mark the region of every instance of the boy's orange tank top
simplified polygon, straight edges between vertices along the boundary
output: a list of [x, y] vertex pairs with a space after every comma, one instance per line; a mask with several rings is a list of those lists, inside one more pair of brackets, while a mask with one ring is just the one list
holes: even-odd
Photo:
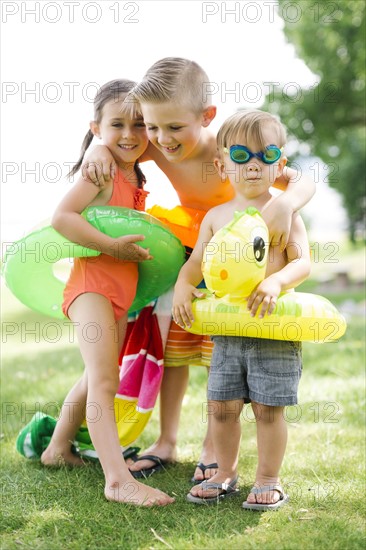
[[[64, 291], [63, 311], [66, 316], [70, 305], [80, 295], [87, 292], [92, 292], [104, 295], [112, 304], [116, 321], [128, 312], [135, 296], [138, 278], [138, 264], [134, 262], [124, 262], [106, 254], [101, 254], [97, 257], [85, 258], [75, 258], [72, 270]], [[145, 200], [148, 192], [137, 188], [118, 170], [114, 179], [112, 196], [106, 205], [124, 207], [141, 211], [145, 209]]]

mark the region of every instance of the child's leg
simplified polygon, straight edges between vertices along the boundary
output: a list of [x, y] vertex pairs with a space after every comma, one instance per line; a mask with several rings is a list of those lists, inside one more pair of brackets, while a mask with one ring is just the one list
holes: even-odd
[[89, 432], [104, 472], [106, 481], [105, 490], [105, 495], [108, 500], [131, 503], [140, 505], [167, 504], [174, 501], [169, 496], [159, 491], [139, 483], [132, 477], [125, 463], [121, 452], [114, 412], [114, 398], [119, 384], [118, 369], [118, 357], [120, 348], [122, 344], [126, 326], [126, 317], [122, 319], [116, 324], [112, 307], [109, 301], [102, 295], [91, 293], [85, 293], [78, 297], [69, 308], [70, 317], [75, 324], [81, 353], [86, 367], [88, 387], [86, 411]]
[[[183, 366], [165, 367], [160, 394], [160, 434], [156, 442], [141, 454], [139, 462], [128, 461], [131, 472], [150, 469], [155, 465], [151, 460], [143, 460], [144, 455], [150, 454], [156, 456], [165, 461], [172, 462], [176, 459], [176, 448], [179, 423], [183, 399], [188, 384], [189, 370], [188, 364]], [[180, 359], [182, 350], [188, 356], [202, 352], [203, 338], [187, 333], [173, 322], [171, 323], [168, 335], [166, 330], [162, 332], [163, 347], [167, 353], [165, 359], [173, 364]], [[209, 417], [206, 436], [204, 440], [199, 462], [206, 464], [211, 464], [216, 462], [211, 435], [211, 419]], [[203, 475], [202, 469], [196, 468], [194, 478], [198, 481], [205, 478], [209, 478], [217, 471], [213, 468], [207, 469]], [[166, 349], [166, 341], [168, 341], [168, 346]]]
[[65, 399], [62, 409], [49, 445], [42, 455], [41, 460], [44, 465], [51, 466], [60, 466], [66, 464], [77, 466], [84, 465], [83, 460], [71, 452], [71, 445], [75, 437], [77, 431], [85, 417], [85, 410], [87, 394], [87, 377], [85, 371], [83, 376], [72, 388]]
[[[146, 450], [143, 454], [152, 454], [166, 461], [174, 461], [176, 458], [176, 450], [177, 436], [182, 405], [184, 395], [187, 387], [189, 372], [188, 366], [170, 367], [165, 368], [160, 392], [160, 435], [156, 442]], [[137, 471], [152, 467], [153, 463], [149, 460], [140, 460], [136, 463], [129, 463], [130, 471]]]
[[[258, 463], [255, 486], [259, 488], [265, 485], [274, 485], [279, 483], [279, 474], [285, 452], [287, 441], [287, 425], [284, 416], [284, 407], [273, 407], [251, 402], [256, 419], [257, 429]], [[277, 491], [269, 491], [264, 493], [255, 495], [250, 493], [247, 499], [247, 503], [254, 503], [271, 504], [275, 503], [279, 500], [280, 496]]]
[[[160, 391], [160, 433], [159, 437], [155, 443], [145, 450], [142, 456], [151, 454], [169, 462], [175, 461], [176, 457], [176, 448], [179, 423], [183, 400], [188, 383], [189, 369], [188, 365], [183, 367], [168, 367], [164, 369], [164, 374], [162, 384]], [[212, 418], [210, 414], [208, 417], [207, 430], [202, 449], [199, 461], [205, 464], [210, 464], [216, 462], [211, 432]], [[147, 459], [136, 462], [128, 461], [128, 464], [131, 471], [138, 471], [153, 467], [154, 463]], [[197, 467], [194, 474], [196, 480], [208, 479], [217, 472], [215, 468], [209, 468], [203, 473], [201, 469]]]
[[[198, 462], [205, 465], [205, 466], [214, 464], [217, 462], [216, 455], [214, 449], [212, 429], [212, 415], [208, 413], [207, 420], [207, 429], [205, 437], [203, 443], [199, 460]], [[217, 472], [217, 468], [207, 468], [203, 471], [199, 466], [197, 466], [194, 473], [193, 477], [197, 482], [202, 481], [205, 479], [210, 479]], [[207, 369], [207, 375], [209, 375], [209, 369]]]
[[[214, 448], [219, 466], [217, 473], [210, 478], [210, 482], [221, 483], [229, 483], [237, 477], [237, 468], [241, 435], [240, 416], [244, 401], [242, 400], [232, 400], [228, 401], [209, 401], [210, 414], [212, 422], [212, 433]], [[218, 490], [205, 490], [199, 485], [191, 488], [191, 494], [195, 496], [204, 497], [216, 496]]]

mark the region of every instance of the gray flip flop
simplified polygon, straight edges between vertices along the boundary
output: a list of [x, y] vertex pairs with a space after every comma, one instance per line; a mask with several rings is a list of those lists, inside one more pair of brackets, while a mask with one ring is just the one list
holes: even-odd
[[233, 496], [239, 493], [239, 489], [235, 488], [238, 481], [238, 477], [231, 480], [229, 484], [225, 483], [220, 483], [210, 482], [206, 480], [201, 483], [200, 485], [203, 490], [207, 490], [214, 489], [218, 491], [223, 491], [212, 497], [201, 497], [195, 496], [190, 493], [187, 494], [187, 501], [191, 503], [207, 505], [212, 504], [216, 504], [229, 496]]
[[289, 496], [284, 493], [281, 485], [278, 484], [274, 485], [269, 485], [263, 486], [259, 488], [253, 487], [250, 492], [254, 494], [262, 494], [266, 492], [273, 491], [277, 491], [280, 496], [279, 500], [275, 503], [271, 504], [257, 503], [249, 503], [246, 501], [242, 503], [242, 508], [247, 510], [264, 511], [270, 510], [274, 511], [277, 510], [285, 504], [289, 500]]

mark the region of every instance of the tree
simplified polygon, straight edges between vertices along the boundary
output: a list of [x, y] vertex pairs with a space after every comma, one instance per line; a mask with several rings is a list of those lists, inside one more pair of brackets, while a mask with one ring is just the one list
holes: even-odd
[[[322, 159], [330, 168], [329, 184], [340, 192], [348, 215], [350, 238], [355, 241], [358, 228], [363, 227], [366, 203], [365, 180], [365, 45], [365, 2], [361, 0], [339, 0], [335, 2], [324, 0], [320, 2], [278, 0], [278, 10], [284, 21], [284, 33], [288, 40], [294, 44], [297, 54], [319, 78], [319, 82], [307, 90], [298, 90], [295, 95], [276, 90], [266, 98], [266, 108], [279, 115], [291, 134], [299, 141], [308, 143], [313, 154]], [[295, 87], [287, 86], [286, 90], [293, 91]]]

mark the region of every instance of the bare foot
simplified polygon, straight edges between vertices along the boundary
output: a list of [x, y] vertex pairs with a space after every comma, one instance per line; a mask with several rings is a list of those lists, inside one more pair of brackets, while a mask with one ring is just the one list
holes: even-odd
[[61, 449], [63, 450], [54, 449], [50, 444], [46, 449], [41, 456], [41, 461], [44, 466], [53, 467], [61, 467], [66, 465], [71, 466], [84, 466], [86, 465], [82, 458], [72, 453], [71, 449]]
[[[176, 447], [170, 444], [156, 442], [150, 447], [145, 451], [138, 456], [142, 457], [145, 455], [154, 455], [160, 458], [161, 460], [169, 462], [175, 462], [177, 454]], [[126, 463], [131, 472], [139, 471], [151, 468], [157, 465], [150, 460], [140, 460], [136, 463], [131, 459], [126, 459]]]
[[[253, 494], [252, 492], [248, 494], [247, 501], [248, 504], [274, 504], [278, 502], [281, 497], [279, 491], [274, 489], [275, 490], [269, 490], [261, 493]], [[265, 487], [272, 487], [280, 485], [280, 482], [278, 478], [273, 478], [273, 481], [264, 480], [266, 481], [261, 481], [257, 480], [253, 486], [259, 489]]]
[[175, 499], [161, 491], [138, 482], [131, 477], [131, 481], [114, 482], [110, 484], [107, 483], [105, 487], [105, 496], [107, 500], [147, 507], [156, 506], [164, 506], [173, 503]]

